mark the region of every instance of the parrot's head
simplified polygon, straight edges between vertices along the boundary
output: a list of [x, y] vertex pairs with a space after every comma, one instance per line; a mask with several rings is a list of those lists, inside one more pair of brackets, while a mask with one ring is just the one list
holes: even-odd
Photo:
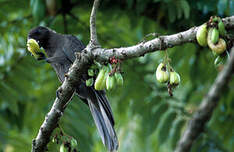
[[50, 34], [50, 29], [46, 27], [41, 26], [37, 26], [39, 27], [36, 27], [30, 30], [30, 31], [28, 35], [28, 39], [33, 39], [37, 41], [40, 47], [41, 47], [45, 48], [47, 45]]

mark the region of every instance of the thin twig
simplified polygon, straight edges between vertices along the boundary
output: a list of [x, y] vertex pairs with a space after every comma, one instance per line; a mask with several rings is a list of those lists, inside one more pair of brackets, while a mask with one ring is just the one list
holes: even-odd
[[94, 0], [94, 2], [91, 13], [90, 18], [90, 45], [97, 46], [99, 46], [98, 39], [97, 39], [96, 24], [96, 15], [97, 11], [100, 1], [101, 0]]

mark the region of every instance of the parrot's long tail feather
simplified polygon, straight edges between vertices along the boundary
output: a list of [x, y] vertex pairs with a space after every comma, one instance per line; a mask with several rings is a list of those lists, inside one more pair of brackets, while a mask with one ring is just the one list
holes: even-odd
[[115, 130], [114, 129], [114, 121], [112, 112], [109, 104], [108, 101], [103, 93], [99, 91], [93, 90], [95, 93], [97, 101], [97, 103], [94, 102], [90, 100], [88, 100], [88, 104], [90, 108], [91, 112], [92, 115], [103, 143], [107, 148], [110, 152], [113, 152], [117, 150], [118, 148], [118, 141]]

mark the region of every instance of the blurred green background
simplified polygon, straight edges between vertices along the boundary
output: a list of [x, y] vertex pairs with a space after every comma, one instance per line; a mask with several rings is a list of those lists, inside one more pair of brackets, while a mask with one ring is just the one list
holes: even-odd
[[[55, 91], [60, 85], [54, 72], [50, 66], [43, 61], [39, 62], [34, 59], [26, 49], [26, 38], [30, 29], [38, 25], [48, 26], [58, 32], [72, 34], [78, 37], [87, 45], [89, 38], [89, 18], [93, 0], [45, 0], [0, 0], [0, 152], [23, 152], [30, 151], [32, 139], [36, 137], [38, 130], [55, 98]], [[172, 61], [171, 64], [181, 77], [181, 84], [174, 92], [174, 97], [169, 97], [166, 86], [157, 83], [155, 79], [155, 70], [164, 57], [164, 52], [155, 52], [136, 59], [127, 60], [123, 62], [124, 80], [124, 86], [108, 93], [108, 97], [111, 103], [116, 122], [116, 128], [120, 143], [119, 152], [169, 152], [173, 150], [182, 133], [186, 127], [186, 123], [197, 108], [209, 89], [219, 71], [213, 64], [214, 58], [211, 52], [206, 48], [202, 48], [195, 44], [186, 44], [167, 50]], [[116, 1], [102, 0], [97, 16], [97, 28], [99, 40], [102, 46], [107, 48], [128, 46], [136, 44], [147, 34], [155, 32], [161, 34], [171, 34], [185, 30], [207, 21], [211, 15], [218, 15], [222, 17], [234, 15], [234, 0], [120, 0]], [[234, 150], [234, 81], [232, 80], [223, 92], [220, 101], [204, 131], [194, 143], [191, 152], [230, 152]], [[81, 152], [100, 152], [105, 150], [87, 106], [75, 96], [73, 100], [68, 106], [60, 123], [64, 131], [78, 141], [77, 149]], [[59, 145], [50, 142], [48, 147], [51, 152], [59, 151]], [[66, 15], [65, 22], [62, 16]]]

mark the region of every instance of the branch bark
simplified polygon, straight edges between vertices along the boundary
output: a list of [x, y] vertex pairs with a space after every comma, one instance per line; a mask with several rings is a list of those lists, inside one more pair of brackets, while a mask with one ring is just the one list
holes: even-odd
[[[153, 52], [159, 50], [164, 50], [164, 49], [190, 42], [195, 42], [195, 37], [197, 29], [198, 28], [194, 27], [186, 31], [177, 34], [165, 36], [161, 36], [152, 40], [147, 42], [143, 42], [134, 46], [123, 48], [117, 48], [107, 49], [101, 48], [98, 42], [96, 31], [96, 14], [97, 10], [100, 0], [95, 0], [92, 10], [90, 18], [90, 41], [88, 46], [80, 53], [76, 54], [76, 59], [66, 76], [65, 80], [58, 90], [57, 90], [59, 94], [59, 98], [56, 98], [52, 107], [48, 114], [46, 116], [44, 121], [39, 130], [37, 137], [33, 141], [32, 148], [32, 152], [42, 152], [46, 150], [47, 145], [50, 141], [50, 137], [53, 131], [57, 126], [60, 119], [65, 109], [67, 104], [72, 97], [74, 93], [74, 86], [79, 84], [81, 75], [87, 70], [89, 63], [94, 60], [101, 61], [109, 61], [109, 58], [115, 56], [115, 57], [123, 60], [136, 57], [142, 56], [147, 53]], [[229, 28], [234, 28], [234, 16], [224, 19], [225, 25]]]
[[210, 119], [213, 111], [217, 105], [223, 88], [227, 85], [229, 80], [232, 75], [234, 68], [234, 47], [232, 47], [231, 52], [230, 58], [227, 63], [223, 70], [220, 72], [211, 88], [210, 89], [207, 95], [202, 101], [201, 105], [197, 111], [193, 116], [193, 117], [189, 122], [188, 126], [178, 144], [176, 148], [175, 152], [186, 152], [190, 151], [192, 144], [197, 137], [202, 133], [205, 125]]
[[[198, 27], [194, 27], [186, 31], [171, 35], [159, 36], [159, 37], [152, 40], [146, 42], [142, 42], [136, 45], [128, 47], [114, 48], [109, 49], [101, 48], [97, 48], [91, 52], [92, 54], [93, 59], [100, 61], [108, 61], [110, 57], [115, 57], [122, 60], [126, 60], [126, 59], [138, 57], [143, 56], [148, 53], [154, 52], [160, 50], [164, 50], [168, 48], [171, 48], [175, 46], [181, 45], [185, 43], [192, 43], [190, 42], [196, 43], [196, 33], [198, 29]], [[234, 16], [233, 16], [222, 19], [227, 29], [234, 29]]]
[[62, 85], [57, 90], [59, 97], [56, 98], [52, 107], [48, 114], [46, 116], [44, 121], [39, 130], [37, 137], [33, 140], [32, 147], [32, 152], [42, 152], [46, 151], [47, 147], [47, 145], [50, 141], [50, 137], [53, 131], [58, 125], [58, 123], [66, 107], [66, 106], [72, 97], [74, 93], [74, 86], [80, 83], [80, 78], [86, 68], [84, 67], [87, 65], [88, 61], [87, 51], [84, 51], [84, 53], [77, 53], [76, 55], [76, 59], [75, 61], [69, 70], [69, 71]]

